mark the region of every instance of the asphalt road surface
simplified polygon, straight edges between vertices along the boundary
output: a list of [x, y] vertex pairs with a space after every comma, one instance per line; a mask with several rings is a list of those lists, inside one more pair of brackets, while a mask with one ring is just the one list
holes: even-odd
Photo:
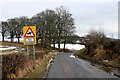
[[[63, 53], [65, 54], [60, 54], [56, 56], [55, 57], [54, 62], [51, 66], [47, 76], [47, 78], [112, 78], [112, 80], [117, 80], [115, 79], [113, 78], [117, 78], [117, 77], [107, 73], [107, 72], [104, 71], [99, 69], [99, 68], [96, 67], [91, 65], [91, 63], [81, 59], [75, 58], [73, 57], [75, 56], [71, 56], [71, 53]], [[120, 79], [116, 79], [118, 80]]]

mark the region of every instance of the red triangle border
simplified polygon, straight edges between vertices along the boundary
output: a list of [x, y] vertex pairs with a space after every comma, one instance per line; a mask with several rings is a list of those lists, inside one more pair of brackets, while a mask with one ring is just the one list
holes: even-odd
[[[35, 35], [31, 28], [29, 27], [26, 32], [24, 36], [24, 37], [28, 38], [27, 37], [29, 38], [30, 37], [35, 37]], [[34, 36], [26, 36], [27, 33], [29, 29], [30, 29]]]

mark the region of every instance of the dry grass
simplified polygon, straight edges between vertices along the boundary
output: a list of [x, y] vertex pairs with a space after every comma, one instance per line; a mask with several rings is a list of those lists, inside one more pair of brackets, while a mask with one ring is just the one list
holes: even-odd
[[[26, 77], [36, 78], [40, 77], [45, 69], [49, 59], [50, 59], [51, 55], [54, 55], [50, 53], [51, 54], [47, 54], [51, 51], [50, 50], [38, 47], [39, 46], [35, 46], [36, 52], [36, 59], [34, 64], [32, 53], [32, 46], [29, 46], [29, 53], [30, 53], [29, 58], [27, 54], [26, 56], [26, 51], [21, 52], [20, 50], [19, 52], [5, 55], [3, 55], [3, 78], [22, 78], [26, 76], [27, 74], [28, 76]], [[12, 42], [14, 43], [8, 42], [2, 42], [2, 45], [9, 46], [13, 46], [21, 48], [25, 48], [25, 47], [21, 42], [20, 44], [16, 43]]]
[[25, 77], [28, 78], [42, 78], [44, 74], [44, 72], [46, 69], [47, 64], [48, 64], [50, 59], [52, 55], [50, 54], [49, 54], [40, 61], [39, 62], [40, 64], [37, 68], [32, 71], [33, 72], [29, 74]]

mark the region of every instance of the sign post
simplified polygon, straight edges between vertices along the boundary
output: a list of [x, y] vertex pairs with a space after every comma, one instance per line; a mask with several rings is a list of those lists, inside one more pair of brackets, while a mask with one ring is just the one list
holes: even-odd
[[35, 61], [35, 46], [33, 44], [33, 58]]
[[29, 56], [28, 47], [29, 45], [33, 45], [33, 58], [35, 61], [35, 46], [34, 46], [36, 43], [36, 26], [24, 26], [23, 29], [23, 44], [27, 46], [27, 53]]
[[27, 54], [29, 55], [28, 49], [28, 45], [27, 48]]

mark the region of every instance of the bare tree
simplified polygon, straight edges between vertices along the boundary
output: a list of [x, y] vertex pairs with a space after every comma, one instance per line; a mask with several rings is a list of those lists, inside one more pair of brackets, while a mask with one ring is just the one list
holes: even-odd
[[56, 19], [56, 15], [54, 10], [46, 10], [44, 11], [43, 11], [39, 13], [31, 18], [31, 22], [37, 26], [37, 39], [41, 39], [41, 46], [43, 47], [50, 46], [52, 41], [54, 37], [55, 28], [56, 24], [55, 26], [56, 21], [55, 23]]
[[1, 22], [2, 26], [2, 32], [1, 30], [2, 34], [2, 41], [4, 41], [4, 37], [7, 30], [8, 23], [6, 22]]
[[75, 31], [74, 20], [72, 16], [73, 15], [69, 13], [69, 11], [62, 6], [57, 8], [55, 9], [57, 10], [53, 10], [47, 9], [37, 14], [30, 19], [28, 17], [24, 16], [20, 17], [21, 18], [16, 18], [8, 19], [8, 23], [7, 30], [10, 34], [10, 36], [12, 42], [15, 35], [18, 39], [18, 43], [20, 42], [20, 38], [22, 35], [22, 30], [23, 26], [31, 25], [35, 25], [37, 28], [37, 43], [39, 39], [41, 42], [41, 46], [47, 48], [45, 47], [50, 47], [52, 43], [54, 46], [54, 50], [55, 48], [55, 44], [58, 43], [59, 50], [60, 48], [60, 44], [63, 43], [64, 43], [64, 48], [65, 50], [65, 46], [67, 42], [68, 38], [68, 36], [72, 36], [73, 35]]
[[87, 35], [87, 39], [89, 40], [86, 41], [87, 53], [89, 54], [91, 50], [92, 53], [92, 50], [97, 48], [99, 46], [104, 46], [102, 45], [106, 44], [107, 40], [108, 40], [106, 36], [103, 31], [99, 30], [95, 30], [94, 28], [91, 28], [88, 33], [90, 34]]
[[16, 18], [12, 18], [14, 19], [8, 19], [8, 25], [7, 30], [10, 34], [11, 42], [13, 42], [16, 31], [18, 22], [17, 22]]
[[23, 31], [22, 30], [24, 26], [30, 25], [30, 21], [28, 17], [24, 16], [21, 17], [17, 19], [16, 20], [18, 24], [17, 25], [16, 32], [16, 36], [18, 40], [18, 44], [20, 41], [20, 39], [23, 34]]
[[[68, 9], [66, 9], [62, 6], [57, 8], [56, 7], [56, 12], [58, 16], [57, 28], [58, 30], [58, 47], [60, 50], [60, 44], [63, 40], [64, 44], [64, 50], [65, 48], [67, 38], [67, 36], [69, 36], [73, 35], [75, 31], [74, 20], [72, 16], [72, 14], [68, 13], [70, 12], [66, 10]], [[63, 39], [63, 37], [64, 37], [64, 38]]]

